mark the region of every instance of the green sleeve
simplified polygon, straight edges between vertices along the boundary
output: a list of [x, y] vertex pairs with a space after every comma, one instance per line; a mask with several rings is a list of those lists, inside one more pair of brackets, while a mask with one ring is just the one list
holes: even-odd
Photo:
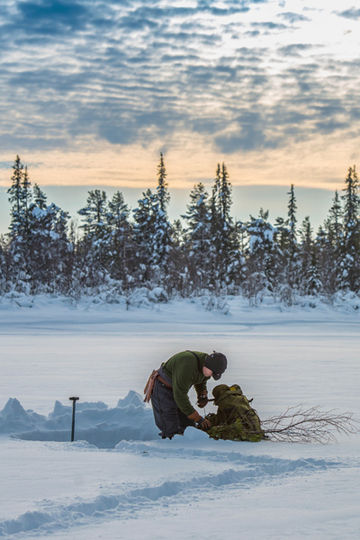
[[174, 370], [172, 379], [173, 391], [174, 400], [181, 411], [187, 416], [191, 415], [195, 410], [193, 406], [192, 406], [188, 396], [188, 393], [191, 387], [191, 382], [189, 385], [188, 377], [184, 376], [183, 370]]
[[[190, 351], [183, 351], [172, 356], [168, 361], [163, 364], [164, 371], [168, 374], [171, 379], [174, 399], [179, 409], [187, 416], [191, 415], [195, 410], [188, 397], [188, 393], [191, 387], [194, 385], [197, 392], [206, 389], [206, 379], [203, 374], [199, 371], [198, 361], [194, 354]], [[206, 353], [197, 352], [201, 363], [202, 366], [206, 356]]]

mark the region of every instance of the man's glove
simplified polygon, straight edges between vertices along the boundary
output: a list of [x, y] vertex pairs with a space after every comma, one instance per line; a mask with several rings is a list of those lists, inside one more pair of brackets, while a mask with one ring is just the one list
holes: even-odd
[[196, 411], [195, 411], [187, 417], [191, 420], [192, 420], [197, 428], [200, 429], [207, 431], [211, 426], [211, 424], [209, 420], [205, 418], [204, 418]]
[[199, 393], [198, 398], [197, 404], [200, 408], [204, 408], [207, 405], [208, 401], [208, 397], [207, 392], [204, 392], [200, 394]]
[[210, 429], [211, 425], [210, 421], [206, 418], [201, 418], [201, 420], [200, 421], [196, 423], [196, 427], [199, 429], [206, 431], [209, 429]]
[[193, 413], [188, 416], [188, 418], [194, 422], [195, 427], [200, 428], [198, 429], [206, 430], [210, 428], [211, 424], [209, 420], [204, 418], [196, 411], [193, 412]]

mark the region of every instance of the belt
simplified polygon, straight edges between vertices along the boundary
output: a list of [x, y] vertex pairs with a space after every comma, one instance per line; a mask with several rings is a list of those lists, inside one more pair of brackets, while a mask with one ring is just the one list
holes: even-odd
[[172, 387], [172, 385], [162, 377], [158, 374], [156, 378], [158, 380], [164, 385], [168, 388], [171, 389]]
[[144, 402], [148, 403], [150, 400], [152, 395], [155, 382], [158, 379], [163, 385], [169, 389], [172, 389], [172, 385], [165, 379], [159, 374], [158, 370], [153, 370], [151, 374], [148, 379], [148, 380], [144, 389], [145, 399], [144, 397]]

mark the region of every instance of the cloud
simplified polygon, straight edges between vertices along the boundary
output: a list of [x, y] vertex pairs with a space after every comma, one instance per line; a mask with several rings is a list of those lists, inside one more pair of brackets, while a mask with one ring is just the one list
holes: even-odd
[[340, 16], [349, 19], [356, 20], [360, 19], [360, 9], [352, 8], [351, 8], [341, 12], [335, 12]]
[[18, 17], [15, 19], [15, 23], [31, 26], [31, 32], [34, 33], [49, 35], [58, 34], [67, 29], [73, 30], [79, 30], [85, 28], [90, 11], [82, 4], [72, 0], [43, 0], [31, 1], [23, 0], [17, 4], [18, 12]]
[[39, 149], [46, 151], [61, 148], [69, 148], [68, 140], [60, 134], [52, 136], [48, 131], [45, 136], [40, 136], [33, 130], [32, 132], [24, 130], [24, 134], [18, 134], [14, 135], [10, 134], [0, 134], [0, 144], [3, 151], [11, 151], [14, 153], [22, 153], [24, 149], [30, 151]]
[[309, 22], [310, 20], [309, 18], [301, 14], [296, 13], [292, 12], [284, 12], [279, 14], [279, 16], [287, 21], [292, 24], [298, 22]]
[[322, 132], [320, 133], [327, 134], [332, 133], [337, 130], [342, 130], [348, 127], [348, 122], [340, 121], [339, 121], [335, 119], [328, 119], [330, 120], [325, 120], [316, 122], [315, 125], [315, 129], [316, 133]]
[[270, 148], [277, 148], [278, 142], [272, 137], [268, 138], [261, 127], [262, 126], [248, 124], [243, 126], [239, 132], [229, 133], [231, 134], [220, 135], [215, 138], [215, 142], [217, 147], [222, 153], [229, 154], [240, 151], [247, 152], [257, 150], [257, 151]]
[[288, 26], [280, 23], [275, 23], [271, 21], [266, 21], [262, 22], [254, 22], [250, 25], [254, 28], [258, 28], [266, 30], [284, 30], [288, 28]]
[[156, 17], [150, 18], [141, 14], [142, 13], [132, 12], [131, 14], [125, 17], [122, 17], [119, 23], [119, 27], [128, 29], [132, 31], [137, 30], [142, 30], [147, 29], [154, 30], [160, 26], [160, 21], [157, 20]]
[[11, 168], [13, 164], [12, 162], [8, 161], [0, 161], [0, 169], [11, 169]]
[[238, 151], [252, 151], [256, 149], [275, 148], [278, 143], [277, 138], [272, 134], [268, 138], [267, 133], [269, 125], [267, 118], [267, 110], [261, 110], [261, 107], [257, 106], [252, 110], [240, 109], [238, 116], [234, 118], [234, 121], [229, 131], [219, 135], [215, 138], [215, 142], [220, 151], [224, 153], [232, 153]]
[[9, 78], [9, 82], [10, 86], [25, 89], [23, 88], [28, 88], [30, 92], [32, 88], [36, 89], [37, 91], [53, 89], [53, 90], [62, 94], [63, 95], [72, 91], [78, 87], [87, 83], [94, 79], [96, 72], [89, 71], [74, 73], [69, 73], [65, 71], [62, 72], [58, 69], [46, 68], [44, 69], [22, 71]]
[[217, 43], [222, 43], [222, 37], [213, 33], [202, 26], [198, 23], [192, 23], [186, 22], [186, 24], [180, 26], [180, 30], [177, 32], [161, 31], [161, 37], [166, 40], [168, 45], [172, 44], [176, 47], [181, 43], [185, 45], [191, 43], [196, 39], [199, 44], [206, 45], [213, 47]]
[[290, 44], [285, 46], [278, 49], [281, 55], [286, 56], [284, 57], [291, 56], [301, 56], [300, 53], [304, 51], [306, 51], [313, 48], [313, 46], [309, 44], [300, 43], [296, 43], [294, 44]]
[[260, 31], [258, 30], [254, 30], [252, 31], [247, 31], [245, 32], [245, 36], [249, 37], [253, 37], [254, 38], [259, 36], [260, 35]]
[[[18, 0], [15, 8], [4, 10], [0, 17], [0, 44], [3, 54], [0, 72], [1, 99], [0, 104], [3, 132], [1, 143], [10, 149], [69, 147], [86, 137], [116, 145], [140, 144], [149, 145], [154, 141], [165, 140], [167, 145], [177, 144], [179, 133], [199, 133], [220, 150], [227, 153], [276, 147], [291, 140], [305, 139], [316, 129], [323, 133], [344, 130], [353, 110], [358, 111], [354, 79], [354, 65], [343, 62], [341, 78], [337, 76], [338, 60], [322, 54], [309, 38], [309, 43], [294, 43], [289, 30], [294, 23], [300, 26], [310, 20], [300, 14], [280, 10], [273, 20], [258, 21], [265, 1], [203, 0], [189, 3], [136, 0]], [[331, 101], [331, 96], [339, 96], [338, 100]]]

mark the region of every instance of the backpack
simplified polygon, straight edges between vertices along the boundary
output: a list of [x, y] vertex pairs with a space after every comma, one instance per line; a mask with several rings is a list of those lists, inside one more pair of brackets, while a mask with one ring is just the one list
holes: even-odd
[[213, 389], [214, 403], [218, 408], [216, 415], [211, 413], [206, 416], [211, 423], [211, 427], [207, 432], [210, 437], [216, 439], [221, 439], [257, 442], [266, 438], [264, 432], [261, 427], [261, 422], [256, 410], [250, 406], [250, 402], [242, 392], [240, 386], [236, 384], [229, 386], [223, 384], [217, 386]]

